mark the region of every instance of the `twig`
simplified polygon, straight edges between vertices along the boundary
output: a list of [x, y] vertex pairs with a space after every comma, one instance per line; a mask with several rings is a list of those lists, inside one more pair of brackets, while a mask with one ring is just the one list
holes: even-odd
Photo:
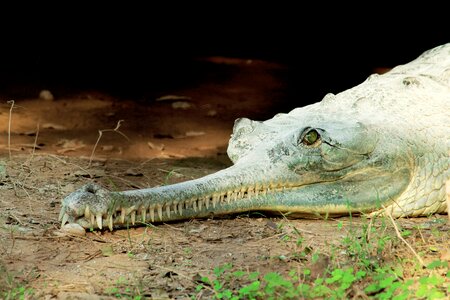
[[40, 125], [38, 121], [37, 126], [36, 133], [35, 137], [32, 151], [29, 163], [31, 163], [32, 160], [34, 156], [37, 145], [37, 142], [39, 134], [39, 129]]
[[371, 236], [370, 236], [372, 225], [373, 227], [373, 218], [370, 218], [369, 224], [367, 229], [367, 233], [366, 240], [369, 241], [371, 240]]
[[15, 101], [14, 100], [10, 100], [6, 102], [9, 104], [11, 104], [11, 106], [9, 112], [8, 129], [8, 146], [9, 158], [11, 161], [11, 131], [12, 113], [12, 109], [13, 111]]
[[59, 161], [65, 165], [71, 165], [78, 168], [82, 171], [88, 173], [90, 172], [88, 171], [82, 167], [74, 163], [68, 162], [65, 160], [64, 160], [57, 156], [52, 154], [48, 154], [48, 156], [53, 158]]
[[129, 180], [124, 179], [119, 176], [111, 175], [108, 176], [115, 179], [121, 181], [126, 184], [132, 188], [144, 188], [147, 186], [143, 186], [141, 185], [136, 183]]
[[103, 134], [103, 132], [111, 131], [119, 133], [121, 135], [129, 141], [130, 140], [125, 134], [118, 130], [120, 128], [121, 124], [124, 120], [119, 120], [117, 123], [116, 127], [113, 129], [107, 129], [99, 130], [99, 135], [97, 140], [93, 148], [90, 158], [88, 166], [88, 168], [90, 167], [92, 162], [95, 151], [100, 140]]
[[415, 256], [421, 265], [423, 267], [427, 267], [422, 259], [408, 242], [402, 237], [400, 232], [390, 212], [383, 206], [385, 212], [389, 218], [392, 223], [398, 237], [401, 241], [407, 245], [407, 246]]
[[13, 251], [13, 249], [15, 245], [15, 240], [16, 242], [15, 236], [13, 232], [13, 230], [11, 227], [10, 232], [10, 236], [12, 240], [11, 249], [10, 247], [9, 255], [11, 255]]
[[178, 228], [174, 226], [167, 223], [163, 223], [164, 225], [172, 229], [173, 230], [175, 230], [183, 232], [186, 230], [182, 228]]
[[256, 244], [260, 246], [261, 244], [261, 242], [265, 242], [265, 241], [280, 237], [288, 234], [285, 232], [281, 232], [283, 233], [279, 233], [262, 239], [256, 241], [248, 242], [247, 245]]
[[18, 217], [11, 212], [9, 213], [9, 217], [13, 219], [21, 225], [23, 226], [24, 224]]

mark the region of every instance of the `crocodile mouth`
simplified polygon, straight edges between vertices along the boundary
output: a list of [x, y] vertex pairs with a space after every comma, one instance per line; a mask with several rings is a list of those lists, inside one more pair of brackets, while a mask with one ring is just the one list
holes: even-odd
[[[86, 229], [109, 228], [131, 226], [182, 220], [194, 218], [206, 218], [214, 216], [255, 211], [261, 211], [305, 216], [332, 215], [342, 215], [355, 212], [369, 212], [389, 203], [403, 191], [409, 182], [409, 169], [405, 168], [389, 172], [372, 167], [364, 168], [347, 168], [329, 173], [325, 176], [310, 174], [301, 175], [285, 172], [281, 178], [274, 178], [270, 170], [241, 172], [242, 168], [236, 169], [232, 167], [204, 177], [171, 185], [135, 190], [112, 192], [94, 184], [88, 184], [68, 196], [64, 199], [59, 218], [63, 227], [67, 222], [76, 223]], [[255, 176], [265, 180], [255, 181]]]
[[[83, 211], [75, 211], [67, 207], [62, 209], [60, 215], [61, 226], [64, 226], [67, 222], [79, 224], [86, 228], [92, 228], [97, 227], [100, 229], [107, 227], [112, 231], [115, 225], [129, 225], [144, 224], [174, 220], [206, 214], [206, 216], [220, 213], [225, 214], [231, 212], [236, 212], [237, 207], [246, 207], [245, 203], [250, 204], [261, 198], [270, 198], [288, 191], [294, 191], [300, 189], [303, 185], [298, 185], [282, 183], [278, 184], [272, 183], [265, 185], [251, 185], [247, 187], [242, 187], [222, 192], [209, 193], [202, 196], [184, 199], [166, 200], [162, 203], [138, 204], [129, 204], [128, 196], [134, 191], [122, 192], [111, 192], [108, 196], [112, 205], [102, 212], [96, 212], [91, 208], [89, 204], [86, 204]], [[93, 197], [99, 197], [96, 194], [100, 187], [91, 184], [85, 187], [85, 193]]]

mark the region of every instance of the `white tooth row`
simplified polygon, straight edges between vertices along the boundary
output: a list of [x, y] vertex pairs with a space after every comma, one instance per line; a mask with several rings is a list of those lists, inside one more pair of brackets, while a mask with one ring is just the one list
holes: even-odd
[[[172, 215], [180, 214], [178, 215], [183, 216], [183, 210], [192, 208], [195, 212], [200, 211], [205, 207], [208, 210], [211, 205], [214, 209], [218, 204], [228, 203], [242, 199], [247, 199], [272, 192], [280, 191], [293, 186], [289, 184], [271, 184], [268, 186], [261, 186], [257, 185], [249, 188], [244, 187], [228, 192], [200, 198], [186, 200], [179, 202], [175, 201], [162, 204], [153, 204], [148, 207], [142, 206], [138, 208], [134, 206], [127, 208], [119, 208], [114, 214], [107, 214], [105, 220], [110, 230], [113, 230], [114, 219], [119, 215], [121, 224], [125, 224], [125, 219], [129, 214], [131, 223], [135, 226], [136, 218], [136, 213], [138, 216], [138, 220], [141, 219], [143, 223], [147, 222], [147, 215], [149, 215], [151, 222], [155, 222], [155, 212], [161, 222], [163, 220], [163, 211], [169, 220]], [[92, 214], [88, 206], [86, 206], [84, 216], [89, 221], [91, 225], [97, 224], [99, 229], [103, 229], [103, 214]], [[62, 226], [67, 222], [69, 216], [66, 212], [62, 218]]]

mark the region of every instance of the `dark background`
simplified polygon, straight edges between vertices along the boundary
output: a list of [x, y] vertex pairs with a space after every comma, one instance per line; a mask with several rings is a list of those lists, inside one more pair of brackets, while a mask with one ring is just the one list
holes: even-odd
[[96, 89], [106, 91], [120, 98], [133, 98], [140, 99], [151, 96], [159, 90], [175, 87], [195, 85], [203, 77], [205, 67], [193, 62], [195, 58], [205, 56], [224, 56], [266, 60], [284, 64], [290, 69], [284, 76], [292, 107], [318, 101], [327, 91], [336, 93], [360, 83], [378, 67], [391, 67], [411, 61], [424, 51], [450, 41], [448, 26], [433, 25], [427, 28], [413, 21], [393, 25], [389, 14], [378, 16], [376, 20], [361, 16], [357, 19], [321, 16], [308, 18], [308, 12], [292, 13], [290, 8], [267, 9], [262, 13], [255, 9], [240, 11], [238, 6], [225, 10], [212, 9], [208, 12], [191, 14], [181, 11], [174, 15], [170, 10], [162, 12], [148, 8], [143, 12], [141, 8], [112, 15], [105, 11], [79, 10], [79, 14], [47, 13], [43, 15], [22, 16], [4, 24], [1, 29], [0, 74], [0, 90], [4, 97], [30, 97], [43, 88], [58, 90]]

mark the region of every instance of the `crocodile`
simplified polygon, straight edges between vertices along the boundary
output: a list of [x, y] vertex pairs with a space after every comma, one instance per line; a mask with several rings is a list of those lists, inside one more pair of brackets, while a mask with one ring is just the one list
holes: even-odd
[[122, 191], [112, 191], [93, 183], [86, 184], [63, 199], [59, 219], [62, 225], [77, 224], [86, 229], [110, 229], [131, 226], [255, 211], [280, 213], [292, 218], [340, 216], [352, 213], [370, 216], [387, 213], [396, 218], [422, 216], [448, 212], [446, 197], [446, 182], [450, 181], [450, 42], [430, 49], [408, 63], [400, 65], [381, 75], [373, 74], [360, 84], [337, 94], [326, 94], [322, 101], [279, 114], [265, 121], [255, 121], [245, 118], [236, 119], [226, 153], [234, 164], [217, 172], [197, 179], [164, 186]]

